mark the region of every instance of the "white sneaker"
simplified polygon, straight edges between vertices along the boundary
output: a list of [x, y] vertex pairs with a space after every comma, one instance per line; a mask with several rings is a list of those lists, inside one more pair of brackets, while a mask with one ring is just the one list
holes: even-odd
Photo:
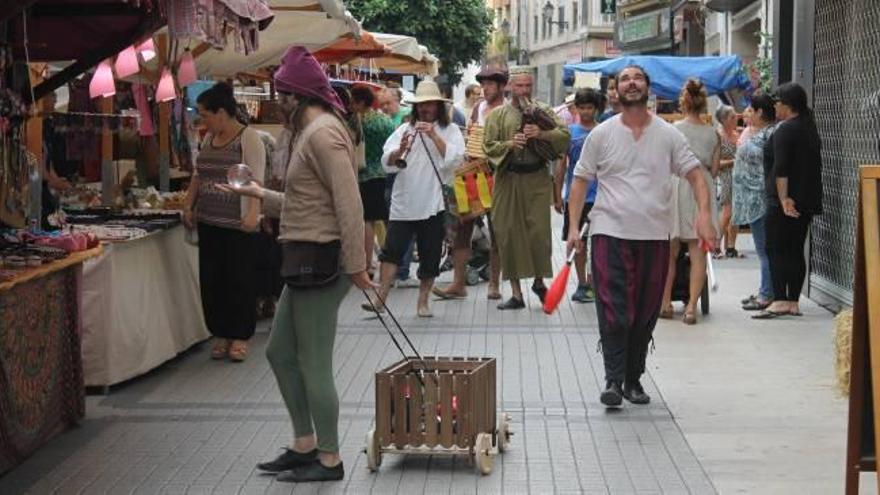
[[420, 282], [418, 279], [408, 278], [403, 280], [397, 279], [394, 286], [397, 288], [416, 288], [420, 287]]

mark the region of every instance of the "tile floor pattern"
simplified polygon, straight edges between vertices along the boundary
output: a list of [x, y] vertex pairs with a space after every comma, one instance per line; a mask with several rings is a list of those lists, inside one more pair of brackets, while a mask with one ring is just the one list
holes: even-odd
[[513, 415], [511, 450], [496, 458], [493, 473], [481, 477], [464, 457], [385, 455], [379, 473], [368, 473], [363, 452], [365, 434], [374, 421], [373, 372], [399, 359], [398, 353], [378, 321], [359, 309], [364, 296], [352, 290], [341, 309], [335, 368], [341, 403], [340, 434], [347, 478], [339, 483], [300, 485], [279, 482], [254, 470], [256, 462], [272, 458], [290, 439], [292, 429], [264, 355], [267, 321], [254, 339], [250, 359], [242, 364], [210, 361], [205, 343], [146, 376], [114, 388], [109, 395], [88, 397], [87, 417], [82, 426], [63, 435], [0, 480], [0, 494], [153, 493], [205, 494], [370, 493], [382, 494], [445, 493], [520, 493], [703, 494], [716, 492], [648, 374], [643, 383], [654, 401], [647, 407], [626, 406], [618, 412], [607, 412], [597, 400], [603, 375], [594, 307], [565, 301], [554, 316], [545, 316], [533, 295], [526, 311], [500, 312], [486, 298], [486, 284], [474, 287], [468, 300], [433, 302], [434, 319], [414, 318], [416, 289], [394, 290], [389, 303], [423, 355], [497, 356], [499, 408]]

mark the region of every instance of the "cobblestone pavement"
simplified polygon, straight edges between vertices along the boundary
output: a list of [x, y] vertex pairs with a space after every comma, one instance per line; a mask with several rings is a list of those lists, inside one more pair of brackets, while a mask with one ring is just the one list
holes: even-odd
[[530, 294], [527, 311], [499, 312], [486, 298], [486, 285], [475, 286], [466, 300], [433, 302], [434, 319], [414, 318], [416, 289], [393, 290], [389, 304], [424, 355], [498, 357], [498, 408], [511, 414], [514, 433], [510, 450], [496, 458], [493, 473], [481, 477], [464, 457], [386, 455], [379, 473], [367, 472], [363, 438], [375, 420], [373, 372], [398, 360], [399, 354], [377, 321], [359, 308], [363, 295], [352, 290], [341, 309], [335, 368], [341, 403], [340, 434], [347, 478], [339, 483], [300, 485], [281, 483], [254, 470], [256, 462], [273, 457], [291, 438], [291, 427], [272, 374], [263, 355], [269, 325], [265, 321], [254, 340], [249, 360], [241, 364], [210, 361], [205, 343], [146, 376], [114, 388], [109, 395], [88, 397], [86, 419], [81, 427], [62, 435], [0, 480], [0, 493], [217, 493], [221, 494], [340, 493], [506, 493], [698, 493], [716, 492], [648, 374], [642, 382], [654, 401], [648, 406], [630, 406], [608, 413], [598, 401], [602, 371], [594, 306], [564, 301], [556, 315], [544, 316], [535, 297]]

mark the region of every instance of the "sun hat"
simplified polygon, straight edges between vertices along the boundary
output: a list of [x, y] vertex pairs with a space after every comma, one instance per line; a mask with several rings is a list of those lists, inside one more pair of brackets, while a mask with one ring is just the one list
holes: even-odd
[[407, 103], [415, 104], [433, 101], [446, 102], [451, 102], [451, 100], [444, 98], [436, 82], [428, 80], [424, 80], [419, 83], [416, 89], [414, 97], [409, 99]]

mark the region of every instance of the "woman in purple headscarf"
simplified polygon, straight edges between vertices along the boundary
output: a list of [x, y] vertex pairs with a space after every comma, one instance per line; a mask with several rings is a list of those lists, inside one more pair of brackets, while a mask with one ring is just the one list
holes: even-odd
[[[282, 271], [286, 284], [279, 301], [266, 353], [293, 423], [294, 440], [276, 459], [258, 465], [259, 469], [277, 474], [277, 480], [300, 482], [341, 480], [345, 475], [339, 454], [338, 425], [339, 408], [332, 363], [338, 308], [352, 284], [362, 289], [373, 287], [367, 275], [363, 244], [364, 223], [357, 179], [357, 168], [351, 136], [342, 116], [344, 109], [318, 62], [303, 47], [291, 47], [274, 77], [276, 90], [285, 105], [292, 109], [291, 124], [293, 138], [283, 193], [271, 191], [253, 183], [230, 190], [243, 195], [262, 198], [266, 215], [280, 217], [280, 240], [284, 254]], [[338, 253], [334, 262], [342, 276], [315, 277], [327, 266], [327, 254]]]

